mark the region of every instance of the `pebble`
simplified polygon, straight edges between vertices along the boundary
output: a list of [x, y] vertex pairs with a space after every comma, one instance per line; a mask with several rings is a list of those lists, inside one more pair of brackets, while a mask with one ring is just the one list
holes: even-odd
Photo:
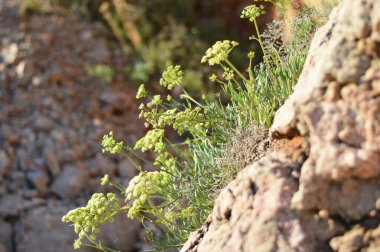
[[22, 188], [23, 188], [27, 187], [27, 183], [26, 178], [24, 172], [19, 171], [15, 171], [10, 174], [10, 178], [11, 184], [10, 182], [8, 188], [10, 191], [17, 192]]
[[72, 199], [76, 197], [84, 186], [87, 178], [87, 174], [82, 170], [77, 167], [70, 165], [66, 165], [63, 170], [61, 175], [55, 179], [51, 187], [51, 191], [60, 197], [64, 199]]
[[47, 194], [49, 189], [48, 185], [49, 181], [49, 177], [47, 173], [43, 170], [41, 169], [35, 169], [27, 172], [27, 178], [30, 183], [43, 195], [45, 195]]
[[42, 115], [37, 115], [36, 120], [35, 118], [34, 126], [35, 130], [40, 131], [48, 131], [52, 130], [53, 126], [54, 128], [53, 123], [49, 118]]
[[6, 151], [0, 150], [0, 176], [3, 176], [9, 174], [11, 171], [11, 161], [8, 156], [5, 152]]
[[0, 217], [6, 218], [11, 217], [16, 217], [23, 209], [23, 201], [22, 197], [18, 194], [9, 194], [0, 198]]
[[54, 176], [59, 176], [61, 172], [61, 168], [57, 157], [49, 148], [46, 148], [44, 151], [44, 156], [48, 166], [50, 173]]
[[12, 235], [13, 229], [11, 224], [7, 222], [3, 221], [0, 217], [0, 234], [1, 232], [0, 239], [0, 252], [5, 251], [13, 251], [12, 248]]
[[18, 51], [19, 53], [19, 48], [17, 44], [15, 43], [11, 43], [9, 46], [2, 49], [0, 54], [4, 62], [9, 65], [14, 63], [17, 57]]

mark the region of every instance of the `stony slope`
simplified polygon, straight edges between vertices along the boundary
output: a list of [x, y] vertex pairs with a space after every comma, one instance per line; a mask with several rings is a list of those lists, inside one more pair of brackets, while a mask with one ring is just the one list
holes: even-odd
[[202, 228], [193, 234], [181, 251], [342, 251], [380, 251], [380, 61], [380, 2], [376, 0], [345, 0], [333, 11], [327, 24], [318, 31], [313, 39], [310, 52], [303, 72], [294, 93], [276, 115], [271, 131], [274, 137], [289, 139], [282, 150], [269, 154], [257, 162], [245, 168], [220, 194], [213, 211]]
[[[89, 23], [73, 15], [69, 16], [56, 13], [26, 17], [19, 17], [16, 0], [0, 0], [0, 252], [31, 252], [74, 251], [72, 245], [75, 235], [71, 227], [61, 221], [62, 216], [70, 209], [84, 205], [93, 193], [110, 189], [100, 188], [100, 179], [106, 172], [125, 185], [137, 173], [132, 164], [121, 157], [102, 155], [100, 145], [103, 134], [113, 129], [117, 137], [132, 142], [143, 133], [142, 122], [137, 119], [138, 112], [135, 108], [134, 89], [123, 83], [101, 83], [87, 74], [85, 65], [109, 64], [117, 60], [107, 48], [105, 39], [97, 34], [105, 34], [106, 30], [102, 25]], [[106, 228], [103, 234], [103, 243], [123, 251], [135, 251], [141, 225], [122, 216], [119, 220]], [[116, 240], [122, 236], [128, 237], [122, 240]]]

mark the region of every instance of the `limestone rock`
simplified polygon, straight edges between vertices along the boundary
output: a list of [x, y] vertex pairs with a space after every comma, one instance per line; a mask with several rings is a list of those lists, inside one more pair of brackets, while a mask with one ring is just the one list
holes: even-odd
[[[359, 46], [362, 43], [371, 35], [371, 24], [378, 22], [370, 17], [378, 16], [379, 3], [375, 1], [342, 1], [341, 6], [332, 11], [329, 22], [319, 29], [316, 33], [311, 43], [310, 50], [302, 73], [293, 93], [282, 107], [277, 112], [271, 130], [274, 135], [285, 135], [294, 134], [296, 119], [296, 108], [310, 100], [315, 90], [323, 87], [329, 82], [335, 80], [342, 84], [359, 81], [359, 78], [363, 76], [371, 61], [371, 55], [374, 51], [365, 53], [364, 48]], [[360, 43], [356, 42], [357, 39], [363, 39]]]
[[[380, 84], [380, 2], [376, 0], [343, 0], [341, 4], [333, 11], [327, 24], [315, 33], [306, 63], [294, 93], [276, 114], [271, 132], [274, 137], [290, 138], [298, 136], [284, 145], [282, 149], [267, 155], [257, 162], [245, 168], [220, 194], [215, 203], [215, 208], [202, 228], [194, 232], [181, 251], [305, 251], [378, 251], [380, 247]], [[297, 145], [291, 143], [298, 138], [302, 141]]]

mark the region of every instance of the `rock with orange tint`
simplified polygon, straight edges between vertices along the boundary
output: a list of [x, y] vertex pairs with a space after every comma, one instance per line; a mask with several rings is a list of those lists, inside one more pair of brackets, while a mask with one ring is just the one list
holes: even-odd
[[293, 94], [277, 113], [271, 131], [274, 137], [291, 139], [284, 142], [282, 149], [278, 149], [242, 170], [238, 177], [223, 189], [216, 201], [214, 209], [202, 228], [193, 233], [181, 251], [305, 251], [380, 251], [380, 93], [379, 89], [380, 49], [378, 38], [380, 19], [380, 2], [376, 0], [345, 0], [332, 12], [329, 22], [314, 35], [308, 57], [301, 76]]

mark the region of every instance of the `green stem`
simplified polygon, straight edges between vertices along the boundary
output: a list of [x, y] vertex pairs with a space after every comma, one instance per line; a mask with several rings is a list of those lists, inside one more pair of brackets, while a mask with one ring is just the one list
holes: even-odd
[[80, 245], [93, 248], [103, 251], [105, 251], [97, 245], [87, 244], [86, 245], [85, 243]]
[[267, 59], [268, 61], [267, 57], [264, 47], [260, 34], [260, 33], [256, 19], [253, 20], [254, 24], [257, 34], [257, 38], [256, 38], [259, 43], [261, 48], [263, 52], [264, 58], [264, 62], [265, 60], [266, 64], [268, 64]]
[[90, 237], [87, 233], [88, 232], [84, 232], [86, 237], [91, 243], [92, 243], [96, 245], [86, 244], [82, 244], [84, 245], [92, 247], [100, 250], [106, 252], [119, 252], [121, 251], [111, 249], [111, 248], [104, 246], [99, 243], [98, 243], [92, 239]]
[[193, 98], [184, 90], [183, 91], [185, 94], [187, 99], [193, 102], [197, 105], [202, 108], [204, 108], [204, 105], [201, 104]]
[[[135, 150], [134, 150], [131, 148], [122, 147], [128, 152], [129, 152], [136, 157], [142, 161], [147, 164], [151, 164], [150, 163], [148, 160], [137, 154], [136, 154]], [[133, 165], [137, 168], [138, 166], [133, 160], [130, 156], [125, 153], [123, 153]]]
[[125, 195], [125, 188], [118, 184], [115, 184], [111, 182], [109, 183], [112, 187], [113, 186], [117, 189], [119, 190], [122, 195]]
[[168, 223], [178, 228], [178, 229], [190, 231], [195, 231], [186, 227], [181, 226], [169, 220], [163, 215], [161, 214], [155, 206], [149, 196], [147, 199], [148, 203], [149, 201], [150, 206], [154, 212], [154, 213], [158, 218], [163, 220]]
[[224, 61], [237, 73], [242, 80], [248, 83], [249, 82], [246, 78], [233, 64], [227, 59]]

